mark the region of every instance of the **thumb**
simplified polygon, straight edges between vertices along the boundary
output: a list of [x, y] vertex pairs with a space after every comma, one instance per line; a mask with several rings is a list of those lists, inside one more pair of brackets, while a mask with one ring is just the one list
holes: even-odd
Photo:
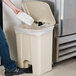
[[16, 10], [13, 10], [15, 14], [17, 14], [21, 11]]

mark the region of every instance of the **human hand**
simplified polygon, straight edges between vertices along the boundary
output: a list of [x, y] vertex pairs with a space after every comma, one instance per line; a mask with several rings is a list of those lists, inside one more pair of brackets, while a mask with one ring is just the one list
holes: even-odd
[[24, 12], [22, 10], [16, 7], [14, 8], [13, 9], [14, 13], [17, 14], [20, 12]]

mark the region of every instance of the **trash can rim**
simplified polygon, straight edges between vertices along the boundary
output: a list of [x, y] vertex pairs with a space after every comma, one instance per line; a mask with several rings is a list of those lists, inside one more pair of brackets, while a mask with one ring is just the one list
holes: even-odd
[[53, 31], [54, 26], [49, 26], [51, 27], [44, 28], [40, 30], [27, 29], [22, 28], [18, 27], [15, 27], [15, 33], [28, 34], [32, 35], [39, 36], [46, 33], [50, 31]]

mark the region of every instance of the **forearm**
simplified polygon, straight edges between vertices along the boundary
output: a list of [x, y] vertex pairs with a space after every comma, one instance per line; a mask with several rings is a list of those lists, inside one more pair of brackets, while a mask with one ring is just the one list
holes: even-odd
[[3, 0], [3, 2], [7, 5], [13, 10], [15, 14], [18, 14], [20, 12], [24, 12], [22, 10], [18, 8], [9, 0]]
[[4, 0], [2, 1], [12, 9], [16, 8], [13, 3], [9, 0]]

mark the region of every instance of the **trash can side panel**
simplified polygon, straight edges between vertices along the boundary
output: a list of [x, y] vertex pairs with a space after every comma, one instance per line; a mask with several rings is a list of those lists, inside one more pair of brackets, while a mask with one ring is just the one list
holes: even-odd
[[24, 68], [24, 67], [27, 68], [27, 66], [25, 66], [27, 63], [28, 60], [29, 63], [28, 64], [31, 64], [31, 57], [30, 53], [31, 55], [30, 50], [31, 50], [30, 45], [30, 35], [24, 34], [16, 33], [17, 43], [17, 49], [18, 59], [18, 63], [19, 67]]
[[31, 42], [30, 44], [31, 41], [30, 40], [31, 36], [27, 34], [22, 34], [22, 43], [23, 51], [22, 49], [23, 53], [23, 58], [24, 62], [23, 60], [24, 68], [28, 68], [29, 66], [30, 64], [31, 66], [31, 44], [30, 46]]
[[22, 47], [21, 42], [22, 44], [21, 39], [22, 41], [21, 36], [21, 34], [16, 33], [16, 37], [17, 47], [17, 54], [18, 66], [22, 68], [24, 67], [23, 64], [23, 58]]
[[[52, 68], [52, 36], [53, 30], [49, 32], [39, 36], [32, 36], [31, 41], [31, 47], [32, 51], [31, 49], [32, 55], [32, 65], [34, 66], [33, 69], [34, 69], [33, 73], [36, 74], [41, 74], [51, 70]], [[37, 70], [36, 71], [36, 69], [37, 69]]]
[[52, 36], [53, 38], [52, 33], [54, 32], [51, 31], [47, 33], [41, 37], [41, 71], [44, 72], [50, 71], [52, 68]]
[[[31, 36], [26, 34], [22, 34], [22, 43], [23, 51], [23, 55], [24, 61], [28, 60], [26, 61], [31, 62], [31, 42], [30, 44], [31, 40], [30, 42]], [[25, 61], [24, 64], [26, 64]], [[29, 64], [30, 64], [30, 63], [29, 62]]]
[[41, 73], [41, 69], [40, 68], [41, 66], [40, 62], [41, 63], [40, 59], [41, 57], [40, 53], [41, 55], [41, 43], [40, 36], [31, 36], [31, 52], [32, 62], [33, 70], [33, 74], [40, 74]]

